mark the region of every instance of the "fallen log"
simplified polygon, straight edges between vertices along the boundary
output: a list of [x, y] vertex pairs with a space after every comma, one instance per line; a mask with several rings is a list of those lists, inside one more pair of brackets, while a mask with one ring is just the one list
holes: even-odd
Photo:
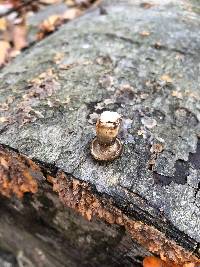
[[[63, 26], [56, 32], [30, 49], [26, 50], [1, 71], [0, 98], [0, 191], [1, 195], [0, 246], [3, 255], [12, 255], [21, 267], [24, 261], [29, 266], [130, 266], [139, 264], [144, 256], [154, 254], [159, 256], [164, 260], [182, 264], [188, 262], [199, 262], [200, 254], [200, 211], [200, 154], [200, 126], [199, 55], [200, 43], [200, 21], [197, 4], [189, 1], [155, 1], [150, 4], [127, 0], [122, 2], [114, 1], [107, 1], [99, 8]], [[100, 113], [105, 110], [117, 111], [124, 118], [120, 136], [123, 146], [123, 154], [112, 162], [98, 162], [93, 159], [90, 152], [90, 144], [95, 135], [95, 122]]]

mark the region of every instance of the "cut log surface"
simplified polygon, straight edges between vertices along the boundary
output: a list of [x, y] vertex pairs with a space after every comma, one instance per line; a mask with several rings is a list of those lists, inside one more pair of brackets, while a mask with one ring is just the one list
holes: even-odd
[[[175, 262], [197, 262], [200, 257], [200, 142], [200, 90], [199, 86], [200, 68], [200, 20], [198, 3], [194, 1], [171, 0], [146, 2], [125, 0], [123, 1], [106, 1], [100, 7], [61, 27], [58, 31], [36, 45], [23, 52], [9, 65], [3, 69], [0, 75], [0, 142], [3, 152], [31, 159], [31, 164], [36, 164], [45, 173], [49, 173], [53, 180], [54, 191], [58, 192], [60, 200], [67, 206], [76, 210], [89, 219], [96, 217], [111, 224], [116, 224], [125, 228], [132, 238], [149, 251]], [[95, 122], [99, 114], [105, 110], [116, 111], [122, 115], [123, 119], [120, 135], [124, 148], [121, 157], [112, 162], [100, 163], [94, 160], [90, 153], [90, 144], [95, 135]], [[34, 199], [39, 194], [33, 185], [30, 192], [35, 193]], [[39, 191], [41, 195], [46, 185], [41, 185]], [[58, 261], [53, 266], [63, 266], [62, 261]], [[10, 200], [2, 200], [11, 208]], [[15, 216], [13, 216], [12, 228], [15, 226]], [[20, 249], [20, 244], [14, 244], [13, 247]], [[0, 192], [5, 195], [0, 182]], [[7, 240], [6, 234], [0, 247]], [[18, 214], [13, 205], [13, 214]], [[72, 196], [75, 190], [78, 198]], [[0, 163], [5, 168], [5, 160]], [[40, 184], [48, 183], [40, 179]], [[62, 208], [57, 204], [57, 212]], [[48, 260], [53, 262], [52, 254]], [[90, 266], [98, 266], [97, 262]], [[0, 220], [0, 227], [4, 223]], [[51, 266], [47, 261], [46, 266]]]

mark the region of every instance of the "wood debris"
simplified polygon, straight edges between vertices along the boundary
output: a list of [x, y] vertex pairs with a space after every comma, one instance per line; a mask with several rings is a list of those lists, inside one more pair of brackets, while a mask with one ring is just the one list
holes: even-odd
[[167, 82], [168, 83], [172, 83], [173, 81], [171, 77], [169, 75], [165, 74], [161, 76], [161, 80]]

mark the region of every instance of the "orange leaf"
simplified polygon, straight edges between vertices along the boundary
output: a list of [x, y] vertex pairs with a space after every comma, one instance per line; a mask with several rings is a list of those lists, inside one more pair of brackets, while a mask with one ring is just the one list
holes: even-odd
[[143, 263], [143, 267], [181, 267], [181, 266], [171, 262], [166, 262], [158, 258], [153, 256], [149, 256], [149, 257], [144, 258]]
[[163, 262], [163, 261], [155, 257], [151, 256], [147, 257], [145, 257], [143, 261], [143, 267], [164, 267]]
[[49, 33], [47, 32], [51, 32], [54, 31], [57, 27], [57, 26], [61, 24], [61, 20], [62, 20], [60, 15], [51, 15], [50, 17], [43, 21], [41, 25], [40, 24], [40, 29], [43, 31]]

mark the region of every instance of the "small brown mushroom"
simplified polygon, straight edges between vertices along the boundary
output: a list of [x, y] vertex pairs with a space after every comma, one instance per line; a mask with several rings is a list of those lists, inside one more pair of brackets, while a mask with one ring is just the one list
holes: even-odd
[[101, 115], [96, 124], [96, 135], [97, 135], [91, 144], [91, 153], [93, 157], [97, 160], [102, 161], [110, 161], [115, 159], [121, 155], [122, 151], [122, 146], [121, 142], [117, 137], [119, 130], [121, 122], [121, 116], [116, 112], [104, 111]]

